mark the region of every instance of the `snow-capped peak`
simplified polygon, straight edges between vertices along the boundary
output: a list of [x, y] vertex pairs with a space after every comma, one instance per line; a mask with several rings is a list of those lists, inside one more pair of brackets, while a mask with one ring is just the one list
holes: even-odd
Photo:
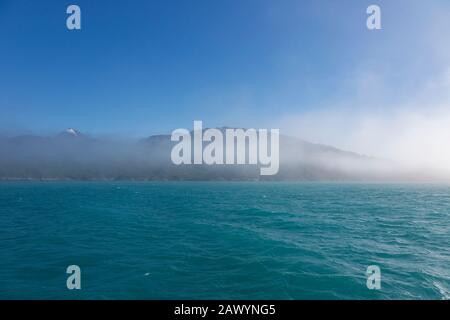
[[73, 128], [68, 128], [58, 134], [57, 138], [70, 139], [76, 139], [74, 140], [84, 139], [86, 136], [84, 134], [77, 130]]
[[76, 130], [72, 128], [69, 128], [65, 130], [66, 133], [74, 136], [79, 136], [79, 134]]

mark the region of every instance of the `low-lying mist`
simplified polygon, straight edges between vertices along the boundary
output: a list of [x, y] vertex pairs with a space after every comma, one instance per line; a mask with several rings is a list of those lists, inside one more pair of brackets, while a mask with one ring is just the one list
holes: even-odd
[[0, 179], [5, 180], [27, 179], [36, 180], [283, 180], [306, 181], [442, 181], [448, 177], [437, 171], [416, 169], [402, 166], [396, 162], [345, 151], [325, 145], [312, 143], [285, 135], [280, 135], [280, 170], [275, 176], [260, 176], [260, 165], [173, 165], [170, 155], [173, 145], [169, 135], [158, 135], [143, 139], [105, 138], [97, 138], [77, 133], [65, 132], [59, 135], [47, 137], [28, 135], [0, 139]]

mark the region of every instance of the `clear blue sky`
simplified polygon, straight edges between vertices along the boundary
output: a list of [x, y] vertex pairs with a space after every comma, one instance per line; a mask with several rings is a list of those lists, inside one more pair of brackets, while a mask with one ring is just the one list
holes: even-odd
[[[386, 89], [379, 101], [400, 99], [414, 88], [416, 75], [425, 77], [440, 66], [431, 62], [425, 65], [419, 63], [426, 45], [415, 41], [417, 34], [407, 31], [428, 24], [426, 1], [368, 1], [362, 0], [330, 1], [270, 0], [122, 1], [80, 0], [66, 1], [0, 0], [0, 131], [57, 132], [71, 126], [92, 134], [119, 134], [140, 135], [167, 132], [179, 127], [191, 127], [194, 119], [203, 120], [207, 126], [235, 126], [258, 127], [269, 125], [274, 118], [291, 113], [297, 113], [338, 101], [343, 102], [355, 92], [351, 79], [361, 69], [379, 70], [387, 74]], [[366, 7], [374, 2], [382, 6], [383, 31], [370, 33], [366, 28]], [[82, 12], [82, 31], [66, 30], [66, 7], [71, 4], [80, 5]], [[449, 8], [445, 1], [435, 0], [435, 4]], [[416, 15], [423, 9], [424, 15]]]

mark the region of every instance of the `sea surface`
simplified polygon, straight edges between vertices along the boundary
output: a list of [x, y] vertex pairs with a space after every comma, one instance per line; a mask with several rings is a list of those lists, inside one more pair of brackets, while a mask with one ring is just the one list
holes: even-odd
[[[450, 299], [450, 186], [426, 184], [292, 183], [269, 182], [62, 182], [0, 182], [0, 299]], [[66, 267], [77, 264], [81, 269], [81, 290], [68, 290]], [[379, 266], [381, 273], [381, 290], [368, 290], [366, 270], [369, 265]]]

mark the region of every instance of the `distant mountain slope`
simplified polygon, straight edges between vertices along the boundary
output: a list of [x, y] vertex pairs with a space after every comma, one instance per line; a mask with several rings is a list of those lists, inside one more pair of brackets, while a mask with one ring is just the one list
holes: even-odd
[[95, 139], [74, 129], [69, 129], [53, 137], [43, 137], [31, 135], [0, 139], [0, 179], [44, 179], [103, 180], [311, 180], [401, 180], [405, 178], [392, 163], [323, 145], [310, 143], [302, 140], [282, 135], [280, 137], [280, 170], [276, 176], [260, 176], [259, 165], [185, 165], [177, 166], [171, 163], [170, 154], [174, 144], [170, 139], [170, 135], [157, 135], [137, 141], [133, 140], [117, 140]]

